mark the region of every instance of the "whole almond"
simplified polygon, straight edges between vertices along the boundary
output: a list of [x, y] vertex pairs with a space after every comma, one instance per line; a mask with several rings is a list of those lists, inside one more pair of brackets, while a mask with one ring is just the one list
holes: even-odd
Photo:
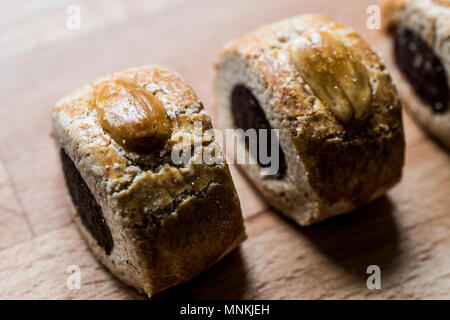
[[359, 121], [363, 120], [369, 115], [371, 108], [371, 91], [367, 73], [364, 67], [344, 44], [329, 33], [324, 31], [310, 31], [295, 39], [290, 48], [290, 52], [291, 58], [296, 68], [305, 82], [310, 86], [314, 93], [339, 120], [344, 123], [349, 123], [352, 119]]
[[130, 80], [119, 79], [112, 81], [108, 81], [101, 86], [97, 94], [95, 104], [96, 111], [103, 129], [110, 134], [113, 139], [125, 148], [133, 150], [149, 150], [162, 146], [170, 136], [170, 124], [165, 107], [157, 97], [138, 84]]

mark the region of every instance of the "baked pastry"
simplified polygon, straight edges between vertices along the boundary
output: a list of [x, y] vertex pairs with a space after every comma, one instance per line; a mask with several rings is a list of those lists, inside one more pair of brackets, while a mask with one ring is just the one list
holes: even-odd
[[450, 1], [442, 0], [388, 0], [383, 3], [382, 18], [384, 28], [390, 40], [385, 42], [386, 57], [393, 56], [393, 66], [394, 76], [398, 85], [400, 94], [408, 98], [408, 103], [405, 103], [406, 108], [413, 118], [433, 136], [439, 140], [450, 149], [450, 41]]
[[[325, 17], [314, 15], [303, 15], [260, 28], [245, 36], [226, 45], [220, 54], [216, 66], [216, 99], [222, 128], [259, 129], [279, 129], [279, 174], [265, 175], [261, 165], [239, 165], [245, 174], [250, 178], [272, 206], [303, 226], [355, 209], [382, 195], [400, 180], [404, 157], [404, 139], [400, 101], [390, 76], [378, 57], [364, 41], [352, 30]], [[263, 164], [257, 157], [262, 155], [246, 151], [252, 160]], [[243, 139], [238, 139], [242, 149]]]
[[[52, 111], [52, 123], [76, 224], [96, 257], [115, 275], [126, 283], [151, 296], [157, 292], [188, 280], [220, 259], [244, 240], [246, 236], [238, 197], [226, 163], [211, 131], [211, 121], [194, 91], [176, 74], [157, 66], [148, 66], [111, 74], [79, 89], [57, 102]], [[215, 162], [199, 161], [207, 149], [214, 158]], [[192, 141], [201, 141], [200, 145], [194, 145]]]

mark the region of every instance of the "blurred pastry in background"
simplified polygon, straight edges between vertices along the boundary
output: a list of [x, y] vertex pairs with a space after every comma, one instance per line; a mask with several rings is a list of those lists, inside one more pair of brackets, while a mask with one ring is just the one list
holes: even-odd
[[388, 0], [383, 3], [382, 18], [384, 29], [389, 40], [386, 41], [385, 50], [386, 60], [392, 60], [394, 76], [401, 95], [408, 98], [405, 107], [414, 119], [433, 136], [450, 149], [450, 91], [449, 87], [450, 71], [450, 0]]

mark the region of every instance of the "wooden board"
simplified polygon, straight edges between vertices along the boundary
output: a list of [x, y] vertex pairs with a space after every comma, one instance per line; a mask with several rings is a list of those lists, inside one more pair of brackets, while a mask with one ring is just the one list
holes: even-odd
[[[214, 118], [212, 83], [212, 63], [216, 54], [224, 43], [260, 25], [297, 14], [309, 12], [320, 12], [354, 28], [376, 47], [379, 39], [379, 31], [366, 28], [366, 9], [374, 0], [333, 1], [329, 0], [248, 0], [212, 1], [208, 0], [172, 1], [81, 1], [75, 1], [81, 8], [81, 30], [69, 30], [66, 26], [67, 8], [74, 1], [3, 1], [0, 8], [0, 71], [1, 120], [0, 133], [0, 298], [114, 299], [145, 298], [133, 289], [125, 286], [115, 279], [95, 261], [72, 223], [63, 195], [63, 183], [50, 131], [49, 111], [53, 103], [74, 89], [104, 74], [134, 66], [156, 63], [178, 72], [193, 86]], [[235, 168], [231, 168], [240, 197], [249, 237], [244, 244], [221, 261], [186, 284], [171, 289], [158, 295], [158, 299], [187, 297], [198, 298], [252, 299], [391, 298], [450, 298], [450, 156], [431, 140], [405, 115], [407, 149], [403, 180], [388, 195], [357, 211], [308, 228], [300, 228], [270, 210], [250, 185]], [[369, 290], [366, 285], [366, 267], [378, 264], [381, 268], [381, 290]], [[69, 265], [78, 265], [81, 269], [81, 289], [69, 290], [66, 285]]]

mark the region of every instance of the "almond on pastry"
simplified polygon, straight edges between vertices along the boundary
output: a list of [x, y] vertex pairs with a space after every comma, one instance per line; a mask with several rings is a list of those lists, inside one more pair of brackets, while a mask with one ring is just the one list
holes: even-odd
[[[376, 54], [362, 38], [349, 28], [318, 15], [302, 15], [260, 28], [226, 45], [220, 53], [216, 65], [216, 100], [221, 128], [252, 129], [278, 129], [279, 150], [269, 146], [265, 148], [279, 153], [278, 174], [263, 174], [268, 164], [260, 160], [261, 154], [248, 149], [249, 144], [244, 135], [239, 141], [255, 164], [240, 164], [240, 168], [254, 183], [269, 204], [302, 226], [309, 225], [327, 218], [354, 210], [382, 195], [401, 179], [405, 145], [401, 113], [401, 102], [388, 72]], [[259, 149], [272, 138], [258, 142]]]
[[[236, 247], [246, 238], [239, 200], [225, 160], [215, 139], [208, 131], [211, 127], [211, 121], [202, 104], [192, 89], [177, 74], [156, 66], [148, 66], [123, 71], [109, 75], [79, 89], [57, 102], [52, 111], [52, 124], [75, 222], [95, 256], [104, 265], [118, 278], [150, 296], [169, 287], [185, 282], [220, 259]], [[173, 151], [191, 150], [196, 139], [203, 141], [194, 152], [183, 154], [185, 161], [174, 160]], [[215, 150], [215, 162], [197, 161], [199, 156], [207, 149]]]

